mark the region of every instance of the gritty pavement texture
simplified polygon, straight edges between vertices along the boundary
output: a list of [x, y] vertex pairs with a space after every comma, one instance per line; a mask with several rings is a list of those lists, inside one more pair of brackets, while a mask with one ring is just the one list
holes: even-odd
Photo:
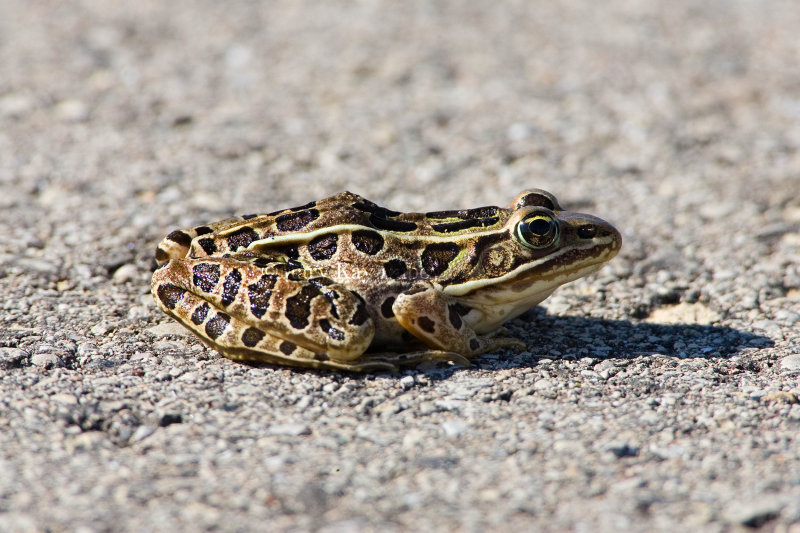
[[[0, 4], [0, 504], [1, 531], [516, 531], [800, 531], [800, 5], [790, 1], [410, 1], [344, 0], [68, 2], [5, 0]], [[155, 245], [168, 231], [250, 212], [267, 212], [350, 190], [397, 210], [425, 210], [503, 204], [531, 186], [550, 190], [569, 208], [597, 214], [619, 226], [625, 240], [621, 255], [597, 274], [563, 288], [547, 302], [507, 325], [529, 349], [485, 355], [470, 368], [434, 365], [401, 372], [366, 376], [238, 365], [210, 350], [157, 310], [148, 291]]]

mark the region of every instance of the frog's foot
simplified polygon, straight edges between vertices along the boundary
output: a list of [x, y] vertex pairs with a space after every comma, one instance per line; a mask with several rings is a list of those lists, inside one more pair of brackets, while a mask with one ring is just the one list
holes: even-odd
[[392, 307], [396, 320], [408, 331], [435, 351], [460, 354], [466, 361], [482, 354], [504, 348], [524, 349], [525, 345], [520, 340], [508, 337], [498, 336], [508, 332], [502, 330], [486, 335], [478, 335], [461, 317], [460, 306], [452, 303], [439, 291], [432, 287], [427, 289], [398, 295]]
[[393, 365], [395, 369], [399, 368], [413, 366], [425, 362], [450, 362], [465, 367], [470, 367], [470, 360], [466, 357], [458, 353], [442, 350], [421, 350], [401, 353], [386, 352], [366, 353], [361, 355], [361, 360], [368, 362], [380, 362]]
[[486, 336], [480, 337], [484, 350], [480, 353], [486, 353], [505, 348], [511, 349], [517, 351], [522, 351], [527, 348], [526, 344], [517, 338], [501, 336], [502, 337], [494, 336], [503, 333], [501, 332], [494, 332]]

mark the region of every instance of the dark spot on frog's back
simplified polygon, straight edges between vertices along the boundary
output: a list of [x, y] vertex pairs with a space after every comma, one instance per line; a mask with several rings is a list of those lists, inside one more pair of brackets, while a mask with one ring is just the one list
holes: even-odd
[[332, 326], [330, 322], [326, 319], [322, 319], [319, 323], [320, 327], [331, 339], [339, 341], [344, 340], [344, 333], [340, 330]]
[[207, 316], [209, 311], [209, 307], [208, 303], [204, 303], [197, 307], [194, 311], [191, 316], [191, 320], [195, 325], [199, 325], [203, 323]]
[[418, 324], [421, 329], [426, 332], [430, 333], [434, 333], [435, 329], [435, 322], [427, 316], [421, 316], [418, 320]]
[[499, 222], [499, 217], [490, 217], [488, 218], [472, 219], [462, 220], [457, 222], [453, 222], [434, 224], [431, 226], [434, 231], [441, 233], [449, 233], [461, 231], [468, 229], [477, 228], [489, 227], [493, 226]]
[[174, 309], [179, 301], [182, 299], [186, 291], [183, 289], [173, 284], [168, 283], [158, 286], [157, 293], [159, 299], [166, 308], [170, 309]]
[[201, 263], [196, 265], [192, 268], [193, 274], [193, 284], [199, 289], [204, 292], [212, 292], [219, 281], [220, 273], [220, 268], [218, 264], [210, 263]]
[[429, 275], [436, 276], [441, 274], [446, 271], [449, 265], [458, 254], [460, 250], [458, 244], [447, 242], [441, 243], [434, 243], [427, 246], [422, 253], [421, 259], [423, 268]]
[[417, 224], [413, 222], [380, 217], [374, 213], [370, 215], [369, 221], [378, 229], [397, 232], [407, 232], [417, 230]]
[[236, 269], [234, 269], [226, 276], [224, 281], [221, 302], [225, 306], [230, 305], [234, 300], [239, 290], [242, 278], [241, 273]]
[[264, 333], [258, 329], [253, 327], [248, 327], [243, 333], [241, 337], [242, 343], [246, 346], [251, 348], [257, 345], [261, 340], [264, 336]]
[[307, 285], [302, 287], [300, 291], [294, 295], [286, 299], [285, 308], [285, 315], [294, 329], [303, 329], [308, 326], [311, 313], [311, 300], [322, 293], [315, 286]]
[[373, 202], [362, 198], [360, 201], [353, 203], [352, 207], [361, 211], [374, 215], [383, 219], [390, 217], [400, 216], [401, 212], [392, 210], [379, 206]]
[[482, 252], [496, 244], [506, 240], [510, 239], [510, 233], [507, 231], [502, 231], [497, 233], [492, 233], [479, 237], [473, 248], [477, 253], [471, 253], [469, 257], [469, 262], [473, 265], [477, 264], [480, 259]]
[[255, 230], [249, 227], [243, 227], [228, 236], [227, 241], [229, 249], [233, 252], [240, 248], [245, 248], [251, 244], [254, 241], [259, 239], [259, 237]]
[[265, 268], [269, 266], [273, 261], [274, 260], [268, 257], [256, 257], [252, 262], [254, 265], [260, 268]]
[[306, 209], [301, 211], [292, 212], [276, 217], [276, 227], [279, 231], [286, 232], [298, 231], [301, 230], [320, 216], [319, 211], [315, 209]]
[[282, 255], [290, 259], [295, 259], [295, 260], [299, 258], [299, 252], [297, 246], [287, 245], [282, 246], [274, 246], [270, 247], [270, 252], [276, 255]]
[[170, 258], [169, 253], [164, 250], [159, 246], [156, 250], [155, 259], [158, 264], [157, 268], [159, 268], [165, 264]]
[[228, 325], [230, 321], [230, 316], [221, 312], [216, 314], [206, 325], [205, 330], [206, 334], [212, 339], [215, 339], [222, 335], [225, 329]]
[[191, 243], [191, 238], [188, 234], [183, 231], [179, 230], [175, 230], [168, 235], [167, 239], [172, 241], [180, 245], [185, 247], [189, 247]]
[[379, 233], [369, 230], [360, 230], [352, 233], [352, 243], [357, 250], [368, 255], [375, 255], [384, 247], [384, 239]]
[[310, 209], [316, 206], [317, 202], [316, 201], [312, 201], [308, 203], [300, 206], [295, 207], [288, 209], [292, 212], [297, 212], [305, 210]]
[[356, 309], [353, 315], [349, 321], [349, 324], [359, 326], [365, 323], [369, 319], [369, 315], [366, 307], [366, 303], [363, 297], [359, 294], [355, 292], [351, 292], [359, 301], [357, 305]]
[[251, 312], [255, 317], [260, 318], [264, 315], [269, 307], [272, 294], [272, 290], [277, 281], [278, 276], [273, 274], [263, 274], [259, 280], [248, 285], [248, 297], [250, 301], [250, 308]]
[[381, 308], [381, 314], [386, 318], [390, 318], [394, 317], [393, 305], [396, 299], [394, 296], [390, 296], [382, 303]]
[[392, 279], [396, 279], [405, 274], [407, 270], [407, 266], [405, 262], [399, 259], [391, 259], [384, 264], [384, 269], [386, 276]]
[[207, 255], [212, 255], [218, 251], [215, 241], [211, 238], [198, 239], [198, 243], [203, 250]]
[[297, 348], [296, 344], [290, 341], [284, 341], [280, 344], [279, 349], [280, 351], [287, 356], [292, 354]]
[[426, 217], [430, 219], [443, 219], [456, 218], [465, 220], [491, 218], [497, 216], [499, 208], [495, 206], [487, 206], [472, 209], [454, 210], [446, 210], [426, 213]]
[[336, 253], [338, 244], [338, 237], [334, 232], [316, 237], [309, 242], [308, 247], [309, 254], [313, 259], [318, 261], [330, 259]]

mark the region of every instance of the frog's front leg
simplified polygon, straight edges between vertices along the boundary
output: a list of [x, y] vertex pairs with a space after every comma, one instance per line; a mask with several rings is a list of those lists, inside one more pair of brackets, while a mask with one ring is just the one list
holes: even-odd
[[522, 349], [526, 346], [519, 339], [488, 336], [479, 336], [462, 318], [458, 304], [433, 286], [425, 288], [398, 295], [392, 307], [396, 319], [404, 328], [433, 349], [458, 353], [470, 359], [478, 355], [504, 347]]
[[207, 344], [232, 359], [310, 367], [361, 370], [391, 369], [394, 365], [360, 359], [374, 336], [374, 323], [367, 313], [365, 302], [356, 294], [324, 277], [315, 277], [296, 265], [238, 254], [228, 257], [210, 257], [198, 259], [172, 259], [159, 268], [153, 275], [152, 292], [159, 307], [195, 333]]

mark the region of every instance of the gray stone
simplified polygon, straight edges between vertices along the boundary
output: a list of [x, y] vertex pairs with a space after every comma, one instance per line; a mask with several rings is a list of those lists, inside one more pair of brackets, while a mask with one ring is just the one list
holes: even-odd
[[459, 420], [449, 420], [442, 423], [441, 426], [446, 436], [453, 438], [461, 435], [465, 432], [469, 430], [469, 426], [466, 422]]
[[107, 321], [103, 321], [96, 324], [91, 327], [90, 331], [93, 335], [97, 337], [101, 337], [106, 335], [114, 329]]
[[410, 389], [415, 385], [415, 381], [413, 376], [405, 376], [399, 380], [402, 387], [406, 390]]
[[778, 517], [786, 503], [780, 498], [764, 496], [751, 501], [737, 502], [729, 507], [725, 516], [726, 520], [731, 523], [752, 528], [757, 528]]
[[31, 357], [31, 364], [38, 367], [45, 368], [53, 368], [63, 366], [63, 359], [60, 357], [58, 352], [51, 352], [47, 351], [45, 352], [40, 352], [34, 353]]
[[134, 265], [130, 264], [125, 264], [120, 267], [114, 272], [112, 276], [112, 280], [116, 283], [125, 283], [137, 279], [139, 274], [138, 268]]
[[0, 348], [0, 370], [4, 369], [5, 370], [21, 366], [26, 362], [28, 355], [25, 351], [19, 348]]
[[780, 360], [780, 367], [784, 370], [800, 370], [800, 354], [793, 354], [788, 356], [784, 357]]
[[267, 433], [276, 436], [296, 436], [311, 435], [311, 430], [308, 425], [302, 424], [286, 423], [288, 424], [280, 424], [272, 425], [267, 428]]

